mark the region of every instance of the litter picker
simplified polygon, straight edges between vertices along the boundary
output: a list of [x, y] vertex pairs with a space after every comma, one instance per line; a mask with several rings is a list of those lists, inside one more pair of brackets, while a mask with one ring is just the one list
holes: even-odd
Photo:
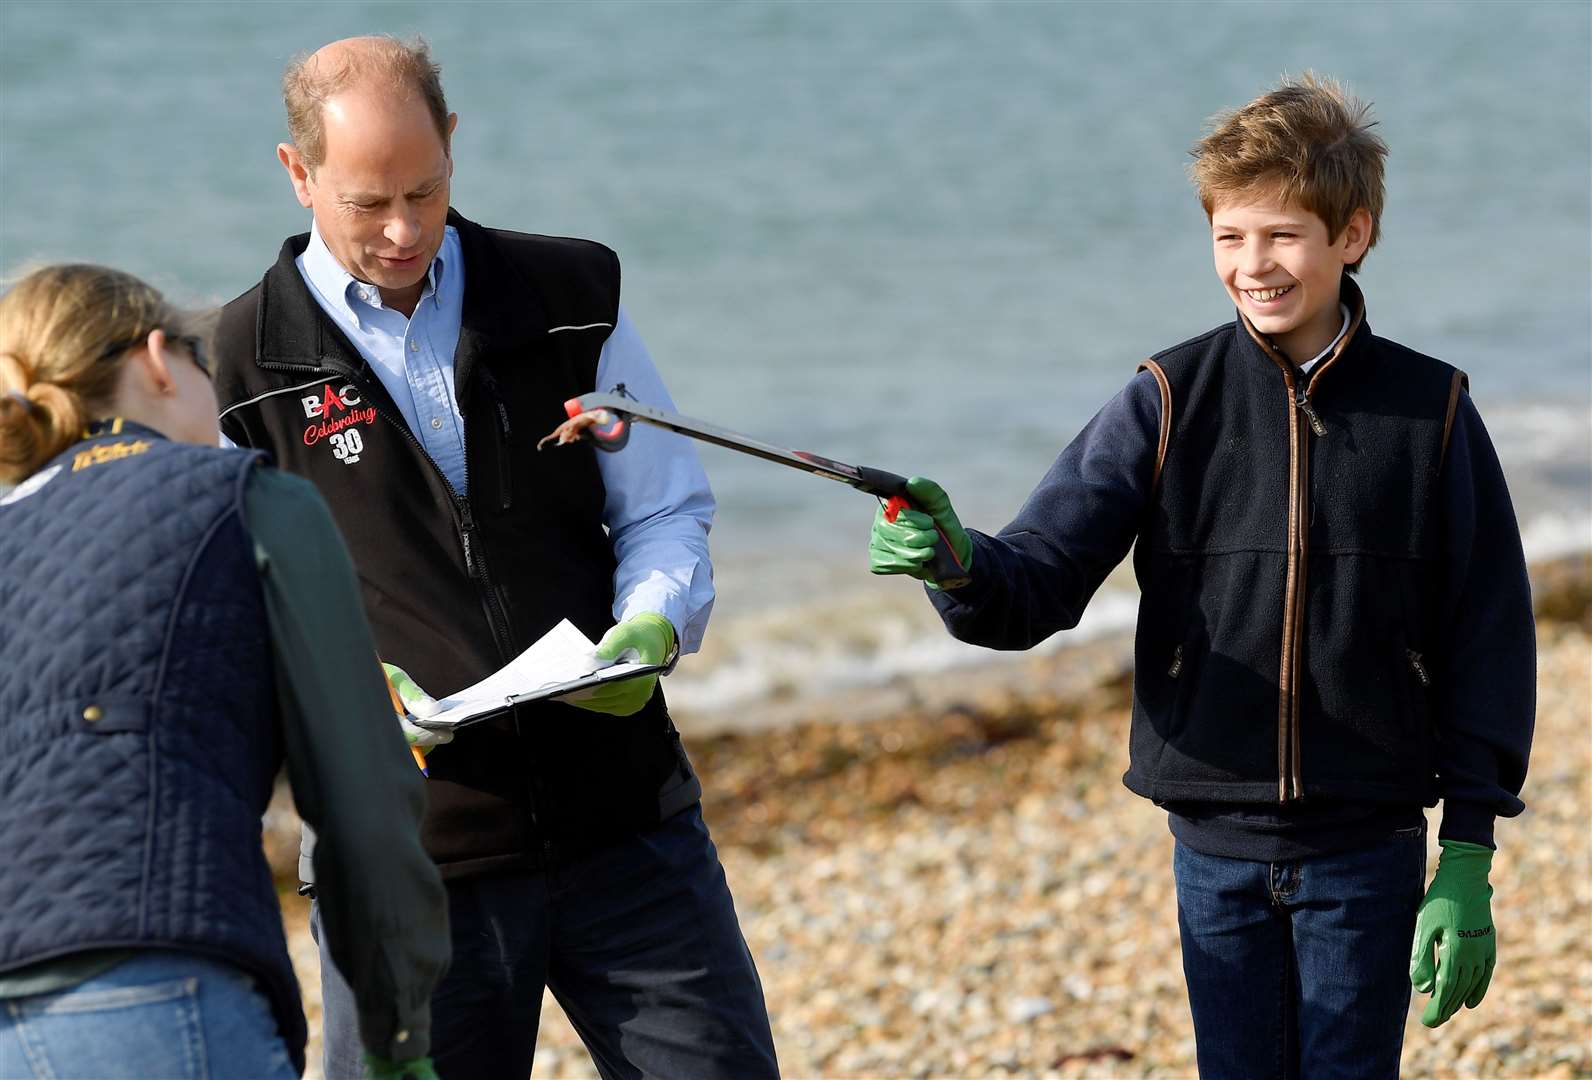
[[[902, 509], [913, 509], [906, 495], [906, 478], [883, 470], [843, 463], [809, 452], [783, 448], [705, 422], [655, 409], [618, 392], [586, 394], [564, 402], [570, 420], [542, 442], [557, 438], [560, 443], [580, 438], [588, 440], [603, 451], [619, 451], [628, 442], [631, 421], [643, 422], [751, 456], [843, 483], [878, 497], [884, 504], [886, 520], [894, 522]], [[966, 584], [970, 577], [937, 524], [938, 537], [933, 552], [932, 570], [936, 584], [951, 589]]]

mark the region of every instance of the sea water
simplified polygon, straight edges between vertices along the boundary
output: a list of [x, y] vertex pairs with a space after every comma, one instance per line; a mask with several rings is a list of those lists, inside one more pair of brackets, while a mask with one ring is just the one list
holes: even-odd
[[[784, 445], [942, 482], [968, 525], [994, 531], [1007, 521], [1059, 450], [1149, 354], [1233, 318], [1211, 268], [1207, 226], [1186, 177], [1187, 153], [1209, 116], [1305, 69], [1335, 75], [1371, 102], [1391, 149], [1383, 237], [1360, 276], [1374, 330], [1464, 368], [1505, 466], [1532, 557], [1592, 546], [1592, 6], [1580, 3], [1235, 4], [929, 3], [555, 4], [29, 3], [0, 4], [0, 270], [11, 275], [33, 260], [86, 259], [133, 269], [187, 303], [222, 303], [256, 282], [286, 236], [308, 228], [274, 153], [285, 134], [278, 79], [292, 54], [356, 32], [424, 33], [441, 64], [450, 107], [458, 112], [453, 204], [492, 226], [601, 239], [622, 256], [625, 300], [683, 412]], [[700, 452], [720, 502], [713, 540], [719, 597], [705, 650], [671, 677], [672, 699], [686, 710], [753, 710], [764, 695], [802, 695], [975, 661], [987, 655], [947, 639], [914, 583], [867, 575], [872, 500], [844, 487], [706, 446]], [[1135, 595], [1125, 573], [1101, 590], [1077, 636], [1131, 626]]]

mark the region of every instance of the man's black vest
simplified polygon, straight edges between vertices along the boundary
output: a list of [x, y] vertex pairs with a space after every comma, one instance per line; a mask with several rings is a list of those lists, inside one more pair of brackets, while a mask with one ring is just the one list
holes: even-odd
[[1345, 277], [1344, 300], [1354, 309], [1344, 342], [1304, 374], [1242, 319], [1159, 354], [1147, 363], [1162, 390], [1162, 442], [1156, 498], [1133, 558], [1142, 594], [1136, 645], [1135, 698], [1126, 786], [1157, 801], [1289, 802], [1307, 796], [1373, 802], [1436, 803], [1431, 685], [1443, 676], [1441, 656], [1434, 655], [1435, 576], [1441, 554], [1439, 475], [1463, 375], [1451, 366], [1371, 335], [1358, 289]]
[[272, 880], [261, 848], [261, 821], [282, 761], [266, 611], [241, 507], [242, 486], [260, 455], [173, 443], [147, 428], [129, 424], [69, 448], [0, 503], [0, 715], [5, 729], [0, 764], [0, 832], [9, 848], [0, 868], [0, 972], [89, 949], [150, 947], [192, 950], [238, 965], [259, 980], [271, 1000], [288, 1048], [302, 1071], [306, 1031]]
[[[620, 267], [612, 251], [593, 242], [487, 230], [449, 212], [462, 244], [467, 283], [454, 373], [464, 423], [468, 494], [456, 492], [417, 441], [378, 378], [315, 301], [294, 264], [309, 235], [290, 238], [260, 284], [226, 306], [217, 332], [222, 430], [238, 444], [269, 450], [282, 468], [310, 479], [325, 497], [353, 555], [381, 658], [400, 666], [437, 697], [465, 687], [494, 672], [566, 616], [595, 641], [612, 625], [616, 560], [603, 524], [605, 491], [593, 450], [585, 444], [537, 454], [536, 441], [564, 420], [563, 401], [594, 390], [602, 346], [618, 317]], [[651, 825], [696, 802], [701, 792], [659, 691], [639, 714], [616, 718], [552, 702], [518, 708], [512, 718], [475, 725], [432, 753], [422, 840], [446, 878], [546, 860], [586, 850]]]

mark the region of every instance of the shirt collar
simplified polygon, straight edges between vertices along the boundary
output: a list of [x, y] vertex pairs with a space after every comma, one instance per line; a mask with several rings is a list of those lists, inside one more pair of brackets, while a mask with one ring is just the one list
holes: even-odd
[[[331, 252], [320, 235], [317, 223], [312, 221], [311, 237], [302, 257], [305, 272], [310, 281], [323, 296], [342, 307], [356, 322], [363, 323], [362, 311], [384, 310], [379, 290], [374, 286], [360, 281], [347, 271]], [[427, 285], [422, 289], [421, 302], [440, 294], [448, 277], [446, 270], [451, 250], [457, 244], [455, 228], [446, 226], [444, 240], [427, 271]]]
[[1343, 338], [1349, 327], [1351, 319], [1351, 312], [1349, 306], [1345, 303], [1340, 302], [1340, 311], [1343, 319], [1338, 333], [1330, 343], [1301, 367], [1307, 369], [1319, 361], [1331, 354]]

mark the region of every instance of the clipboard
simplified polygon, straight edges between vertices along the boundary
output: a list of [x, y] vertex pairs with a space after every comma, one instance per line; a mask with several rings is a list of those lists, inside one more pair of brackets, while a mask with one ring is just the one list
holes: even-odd
[[504, 715], [517, 705], [549, 700], [556, 700], [607, 684], [664, 672], [668, 666], [664, 664], [642, 664], [634, 662], [622, 662], [592, 672], [575, 679], [554, 683], [525, 693], [506, 695], [499, 704], [487, 705], [483, 710], [453, 719], [409, 717], [409, 722], [420, 728], [436, 731], [457, 731], [485, 720]]

